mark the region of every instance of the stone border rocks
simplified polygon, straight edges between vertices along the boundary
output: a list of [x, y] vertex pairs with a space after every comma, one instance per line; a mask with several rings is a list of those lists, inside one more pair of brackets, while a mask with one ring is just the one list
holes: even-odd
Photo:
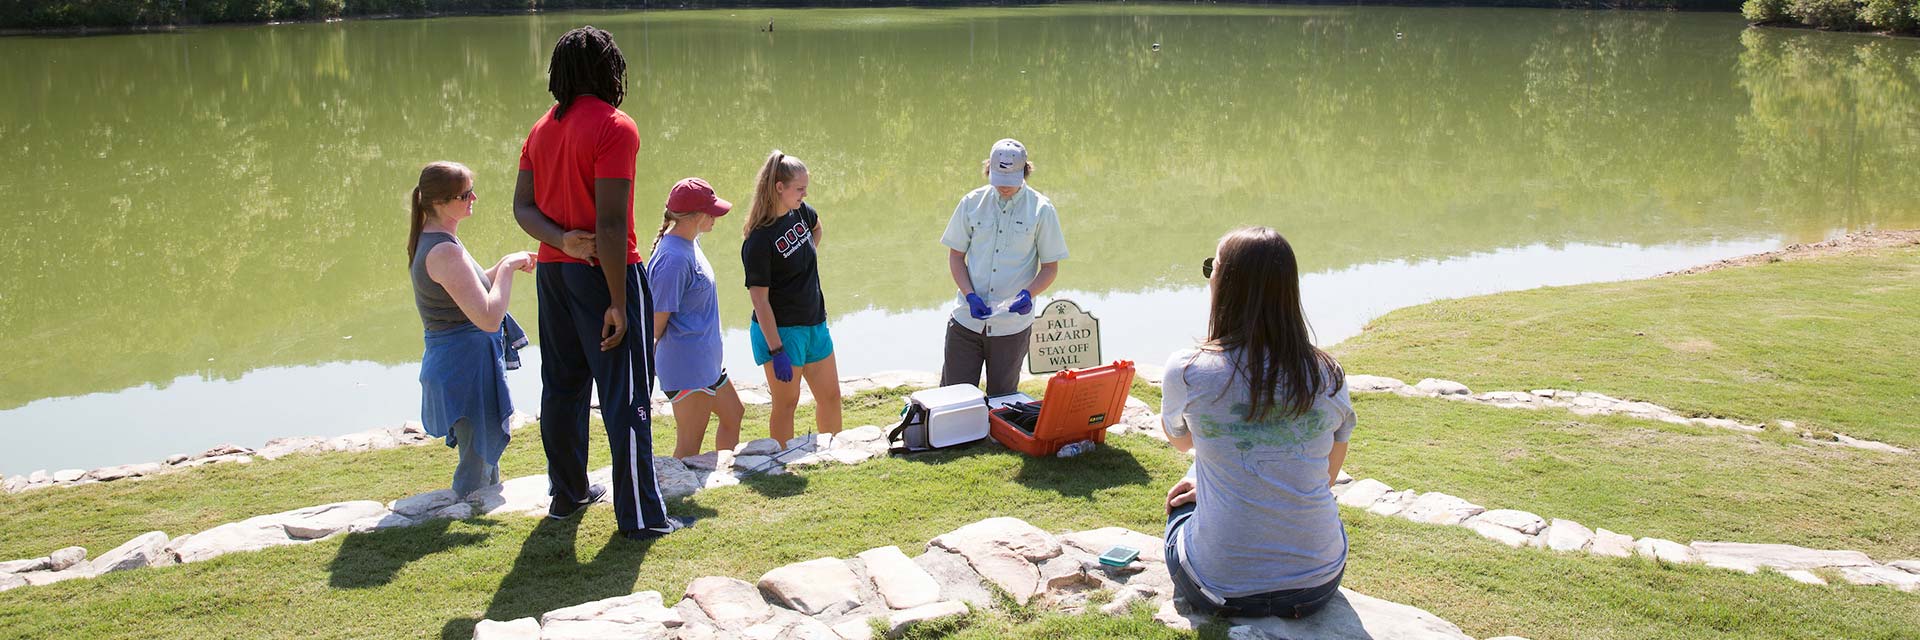
[[1827, 581], [1810, 571], [1814, 569], [1837, 570], [1844, 581], [1858, 585], [1885, 585], [1906, 592], [1920, 592], [1920, 560], [1903, 560], [1880, 564], [1862, 552], [1818, 550], [1790, 545], [1700, 541], [1684, 544], [1657, 538], [1637, 538], [1602, 528], [1591, 529], [1575, 521], [1555, 518], [1550, 520], [1529, 512], [1510, 509], [1488, 509], [1440, 492], [1398, 491], [1375, 479], [1342, 480], [1332, 489], [1340, 505], [1384, 516], [1393, 516], [1428, 524], [1464, 527], [1489, 539], [1514, 548], [1526, 547], [1618, 558], [1640, 557], [1673, 564], [1699, 564], [1752, 574], [1768, 568], [1800, 582], [1825, 585]]
[[[558, 638], [615, 638], [868, 640], [899, 637], [916, 625], [994, 608], [996, 588], [1023, 603], [1065, 613], [1089, 613], [1096, 593], [1112, 597], [1097, 613], [1121, 616], [1133, 605], [1158, 609], [1157, 619], [1175, 628], [1190, 629], [1205, 622], [1174, 597], [1171, 577], [1160, 555], [1163, 539], [1118, 527], [1052, 535], [1016, 518], [998, 517], [970, 524], [933, 539], [920, 555], [909, 558], [897, 547], [872, 548], [848, 559], [826, 557], [791, 564], [768, 571], [755, 583], [713, 575], [692, 580], [676, 605], [667, 608], [660, 592], [647, 591], [583, 604], [513, 621], [482, 621], [475, 627], [475, 640]], [[1469, 639], [1458, 627], [1422, 610], [1344, 590], [1326, 610], [1305, 620], [1232, 619], [1231, 638], [1317, 638], [1331, 640]], [[1102, 566], [1096, 556], [1117, 543], [1144, 550], [1135, 564], [1121, 568]]]
[[[1769, 427], [1722, 418], [1694, 418], [1681, 415], [1668, 408], [1648, 402], [1622, 400], [1601, 394], [1550, 389], [1539, 389], [1525, 392], [1502, 391], [1474, 394], [1463, 384], [1452, 381], [1428, 378], [1411, 385], [1394, 378], [1349, 373], [1347, 380], [1350, 391], [1357, 393], [1391, 393], [1407, 397], [1429, 397], [1511, 409], [1561, 408], [1578, 415], [1620, 415], [1675, 424], [1690, 424], [1753, 433], [1765, 432]], [[1811, 442], [1897, 454], [1909, 454], [1908, 450], [1890, 444], [1853, 438], [1842, 434], [1825, 434], [1803, 429], [1793, 422], [1781, 420], [1774, 423], [1775, 427]]]
[[[0, 480], [0, 491], [11, 494], [56, 487], [70, 487], [95, 483], [138, 479], [196, 467], [219, 464], [247, 464], [262, 460], [276, 460], [291, 455], [309, 453], [368, 451], [423, 444], [436, 440], [427, 435], [420, 423], [409, 421], [398, 427], [376, 429], [328, 438], [313, 436], [275, 438], [256, 450], [225, 443], [194, 455], [176, 454], [161, 462], [118, 465], [90, 470], [70, 469], [49, 473], [43, 470]], [[516, 430], [535, 421], [531, 414], [517, 413], [511, 418], [510, 429]]]

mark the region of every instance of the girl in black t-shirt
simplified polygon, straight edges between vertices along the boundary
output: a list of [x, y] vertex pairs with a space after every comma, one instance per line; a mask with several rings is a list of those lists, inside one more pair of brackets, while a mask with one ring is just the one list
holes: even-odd
[[769, 427], [771, 436], [784, 444], [792, 438], [800, 388], [796, 370], [812, 392], [816, 402], [816, 428], [823, 435], [841, 431], [842, 415], [838, 374], [819, 281], [816, 251], [824, 236], [818, 214], [804, 202], [808, 186], [808, 170], [800, 160], [776, 150], [771, 153], [757, 176], [753, 200], [746, 220], [741, 251], [746, 283], [754, 309], [749, 331], [755, 361], [764, 367], [773, 401]]

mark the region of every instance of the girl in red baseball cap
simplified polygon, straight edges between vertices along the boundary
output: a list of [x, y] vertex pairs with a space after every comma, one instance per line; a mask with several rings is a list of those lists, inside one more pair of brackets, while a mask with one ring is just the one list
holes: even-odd
[[669, 195], [647, 266], [653, 305], [653, 339], [656, 343], [655, 367], [662, 390], [671, 401], [677, 430], [674, 457], [683, 458], [700, 453], [710, 415], [718, 413], [720, 425], [716, 438], [716, 450], [731, 451], [738, 443], [745, 409], [722, 364], [723, 356], [714, 272], [696, 239], [713, 228], [718, 218], [730, 212], [731, 203], [718, 197], [710, 185], [700, 178], [686, 178], [675, 185]]

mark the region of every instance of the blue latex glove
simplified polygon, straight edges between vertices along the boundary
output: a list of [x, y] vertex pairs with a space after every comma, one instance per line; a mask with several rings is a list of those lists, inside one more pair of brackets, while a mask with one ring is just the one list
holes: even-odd
[[771, 362], [774, 368], [774, 374], [777, 379], [782, 382], [791, 382], [793, 379], [793, 367], [790, 356], [782, 350], [772, 353]]
[[1029, 314], [1032, 310], [1032, 296], [1029, 291], [1022, 289], [1012, 304], [1009, 308], [1011, 312], [1022, 315]]
[[984, 319], [992, 315], [993, 311], [977, 293], [968, 293], [966, 297], [969, 307], [971, 317], [975, 319]]

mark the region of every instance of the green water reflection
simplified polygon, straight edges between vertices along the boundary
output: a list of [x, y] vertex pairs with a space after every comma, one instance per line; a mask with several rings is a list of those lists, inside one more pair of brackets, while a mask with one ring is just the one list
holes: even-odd
[[[1913, 41], [1745, 29], [1738, 16], [1522, 10], [1063, 6], [1025, 9], [769, 10], [574, 14], [248, 27], [90, 39], [0, 39], [0, 221], [0, 325], [12, 330], [11, 366], [0, 371], [0, 410], [47, 398], [161, 384], [186, 374], [229, 380], [255, 368], [358, 360], [392, 364], [418, 359], [420, 340], [404, 269], [404, 195], [421, 163], [461, 160], [478, 170], [479, 215], [461, 231], [483, 260], [530, 246], [507, 212], [516, 155], [529, 123], [545, 108], [545, 55], [557, 34], [585, 22], [612, 30], [631, 60], [628, 110], [642, 126], [637, 225], [651, 233], [664, 192], [678, 177], [700, 175], [743, 204], [759, 159], [777, 145], [813, 167], [813, 201], [832, 229], [822, 262], [831, 312], [925, 310], [951, 294], [938, 235], [957, 196], [980, 183], [978, 162], [994, 139], [1016, 135], [1034, 151], [1035, 184], [1058, 203], [1073, 249], [1061, 286], [1094, 292], [1144, 291], [1188, 274], [1222, 231], [1241, 224], [1273, 224], [1293, 237], [1309, 272], [1387, 260], [1442, 258], [1537, 243], [1680, 243], [1767, 236], [1812, 240], [1838, 230], [1920, 223], [1919, 47]], [[737, 219], [704, 240], [722, 281], [739, 279]], [[747, 317], [743, 294], [722, 300], [729, 327]], [[533, 322], [532, 289], [522, 289], [514, 312]]]

